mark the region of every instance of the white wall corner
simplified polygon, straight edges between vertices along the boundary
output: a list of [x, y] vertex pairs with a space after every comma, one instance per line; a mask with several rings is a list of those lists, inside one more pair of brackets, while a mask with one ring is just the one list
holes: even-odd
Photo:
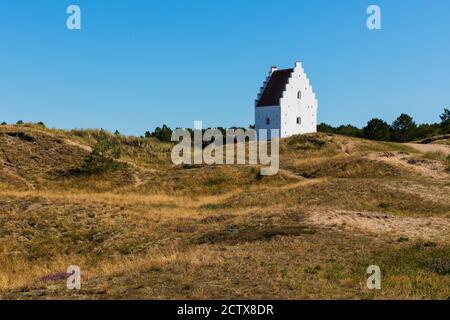
[[302, 67], [302, 63], [299, 61], [298, 60], [295, 64], [295, 69], [299, 69], [302, 70], [303, 68]]

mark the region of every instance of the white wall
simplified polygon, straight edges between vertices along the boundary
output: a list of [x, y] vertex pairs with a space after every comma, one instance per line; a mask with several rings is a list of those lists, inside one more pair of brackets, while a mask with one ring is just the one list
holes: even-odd
[[[317, 131], [317, 111], [318, 103], [309, 80], [302, 67], [301, 63], [297, 62], [293, 72], [289, 80], [282, 98], [280, 99], [281, 113], [281, 128], [280, 133], [281, 137], [286, 137], [298, 134], [312, 133]], [[299, 116], [301, 120], [301, 124], [297, 124], [297, 119]], [[301, 91], [301, 99], [298, 99], [298, 91]]]
[[[255, 126], [257, 131], [260, 129], [279, 129], [281, 138], [299, 134], [313, 133], [317, 131], [317, 114], [318, 102], [309, 80], [300, 62], [295, 63], [294, 71], [289, 79], [282, 97], [280, 100], [280, 106], [259, 107], [255, 107]], [[258, 95], [258, 100], [261, 95], [267, 82], [269, 81], [271, 73], [277, 69], [272, 68]], [[270, 125], [266, 125], [266, 117], [271, 119]], [[298, 91], [301, 90], [301, 99], [298, 99]], [[297, 124], [297, 117], [301, 118], [301, 123]]]
[[[268, 106], [264, 107], [255, 107], [255, 128], [257, 132], [258, 136], [258, 140], [260, 140], [259, 129], [268, 129], [268, 139], [277, 138], [279, 137], [271, 137], [270, 132], [271, 129], [280, 129], [280, 106]], [[266, 118], [270, 118], [270, 123], [268, 126], [266, 123]], [[265, 137], [260, 137], [263, 139]]]

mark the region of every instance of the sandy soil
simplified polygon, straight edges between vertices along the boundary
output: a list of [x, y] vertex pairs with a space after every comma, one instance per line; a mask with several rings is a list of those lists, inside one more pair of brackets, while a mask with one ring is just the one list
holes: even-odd
[[404, 144], [408, 146], [409, 146], [421, 152], [442, 152], [449, 156], [450, 153], [450, 146], [437, 144], [425, 144], [409, 143]]
[[445, 172], [446, 166], [440, 162], [426, 159], [422, 160], [415, 160], [413, 156], [409, 154], [402, 152], [395, 151], [397, 152], [382, 152], [372, 153], [366, 156], [368, 159], [373, 160], [386, 162], [407, 168], [409, 170], [413, 171], [422, 176], [426, 176], [441, 179], [449, 179], [449, 174]]
[[314, 212], [309, 214], [307, 221], [316, 226], [325, 226], [341, 228], [346, 228], [350, 230], [355, 229], [372, 233], [390, 236], [393, 240], [397, 240], [401, 237], [405, 237], [410, 240], [424, 240], [449, 242], [450, 226], [450, 215], [442, 217], [399, 217], [384, 213], [331, 210], [327, 212]]
[[86, 145], [70, 139], [64, 139], [64, 142], [69, 145], [77, 147], [84, 150], [91, 153], [92, 149], [91, 147]]

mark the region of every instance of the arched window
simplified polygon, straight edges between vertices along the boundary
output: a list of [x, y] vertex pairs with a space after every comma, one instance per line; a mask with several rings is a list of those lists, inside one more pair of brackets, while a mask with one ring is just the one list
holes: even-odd
[[297, 96], [300, 101], [302, 97], [302, 93], [301, 90], [299, 90]]
[[298, 123], [296, 124], [301, 124], [301, 117], [297, 117], [296, 122]]

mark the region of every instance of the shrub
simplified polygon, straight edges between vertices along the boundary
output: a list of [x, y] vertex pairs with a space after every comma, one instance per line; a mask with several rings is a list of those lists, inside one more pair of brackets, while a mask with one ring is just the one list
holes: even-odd
[[312, 274], [317, 274], [321, 271], [321, 267], [317, 265], [315, 266], [308, 267], [304, 269], [305, 273]]
[[433, 271], [440, 275], [450, 275], [450, 259], [434, 258], [436, 259], [434, 259], [428, 263], [429, 268]]
[[446, 108], [445, 107], [443, 114], [440, 115], [441, 123], [440, 125], [444, 132], [445, 133], [450, 133], [450, 110]]
[[369, 139], [381, 141], [389, 141], [390, 139], [390, 126], [384, 121], [380, 119], [375, 118], [371, 120], [370, 120], [367, 124], [363, 129], [363, 137]]
[[318, 132], [329, 133], [334, 133], [335, 129], [332, 126], [325, 123], [321, 123], [317, 126], [317, 130]]
[[442, 133], [440, 125], [436, 123], [434, 124], [426, 124], [426, 123], [418, 126], [416, 132], [415, 137], [416, 135], [416, 139], [423, 139], [439, 135]]
[[[153, 133], [151, 133], [151, 137], [152, 136], [163, 142], [171, 142], [172, 130], [172, 129], [165, 125], [161, 126], [163, 127], [157, 127]], [[148, 131], [145, 133], [146, 137], [149, 137], [148, 133], [150, 133]]]
[[114, 160], [119, 158], [121, 154], [121, 150], [118, 142], [111, 137], [102, 129], [99, 133], [96, 144], [93, 148], [91, 152], [85, 159], [85, 161], [82, 167], [82, 171], [88, 173], [100, 173], [117, 169], [118, 163]]
[[19, 120], [15, 123], [18, 125], [22, 125], [25, 123], [21, 120]]
[[378, 206], [383, 209], [386, 209], [390, 207], [390, 204], [389, 203], [381, 202]]
[[361, 137], [362, 135], [362, 130], [356, 127], [349, 124], [347, 125], [342, 125], [338, 127], [335, 129], [335, 133], [337, 134], [354, 137]]
[[391, 124], [392, 132], [392, 140], [396, 142], [405, 142], [414, 140], [416, 135], [417, 126], [412, 117], [406, 114], [402, 114]]

